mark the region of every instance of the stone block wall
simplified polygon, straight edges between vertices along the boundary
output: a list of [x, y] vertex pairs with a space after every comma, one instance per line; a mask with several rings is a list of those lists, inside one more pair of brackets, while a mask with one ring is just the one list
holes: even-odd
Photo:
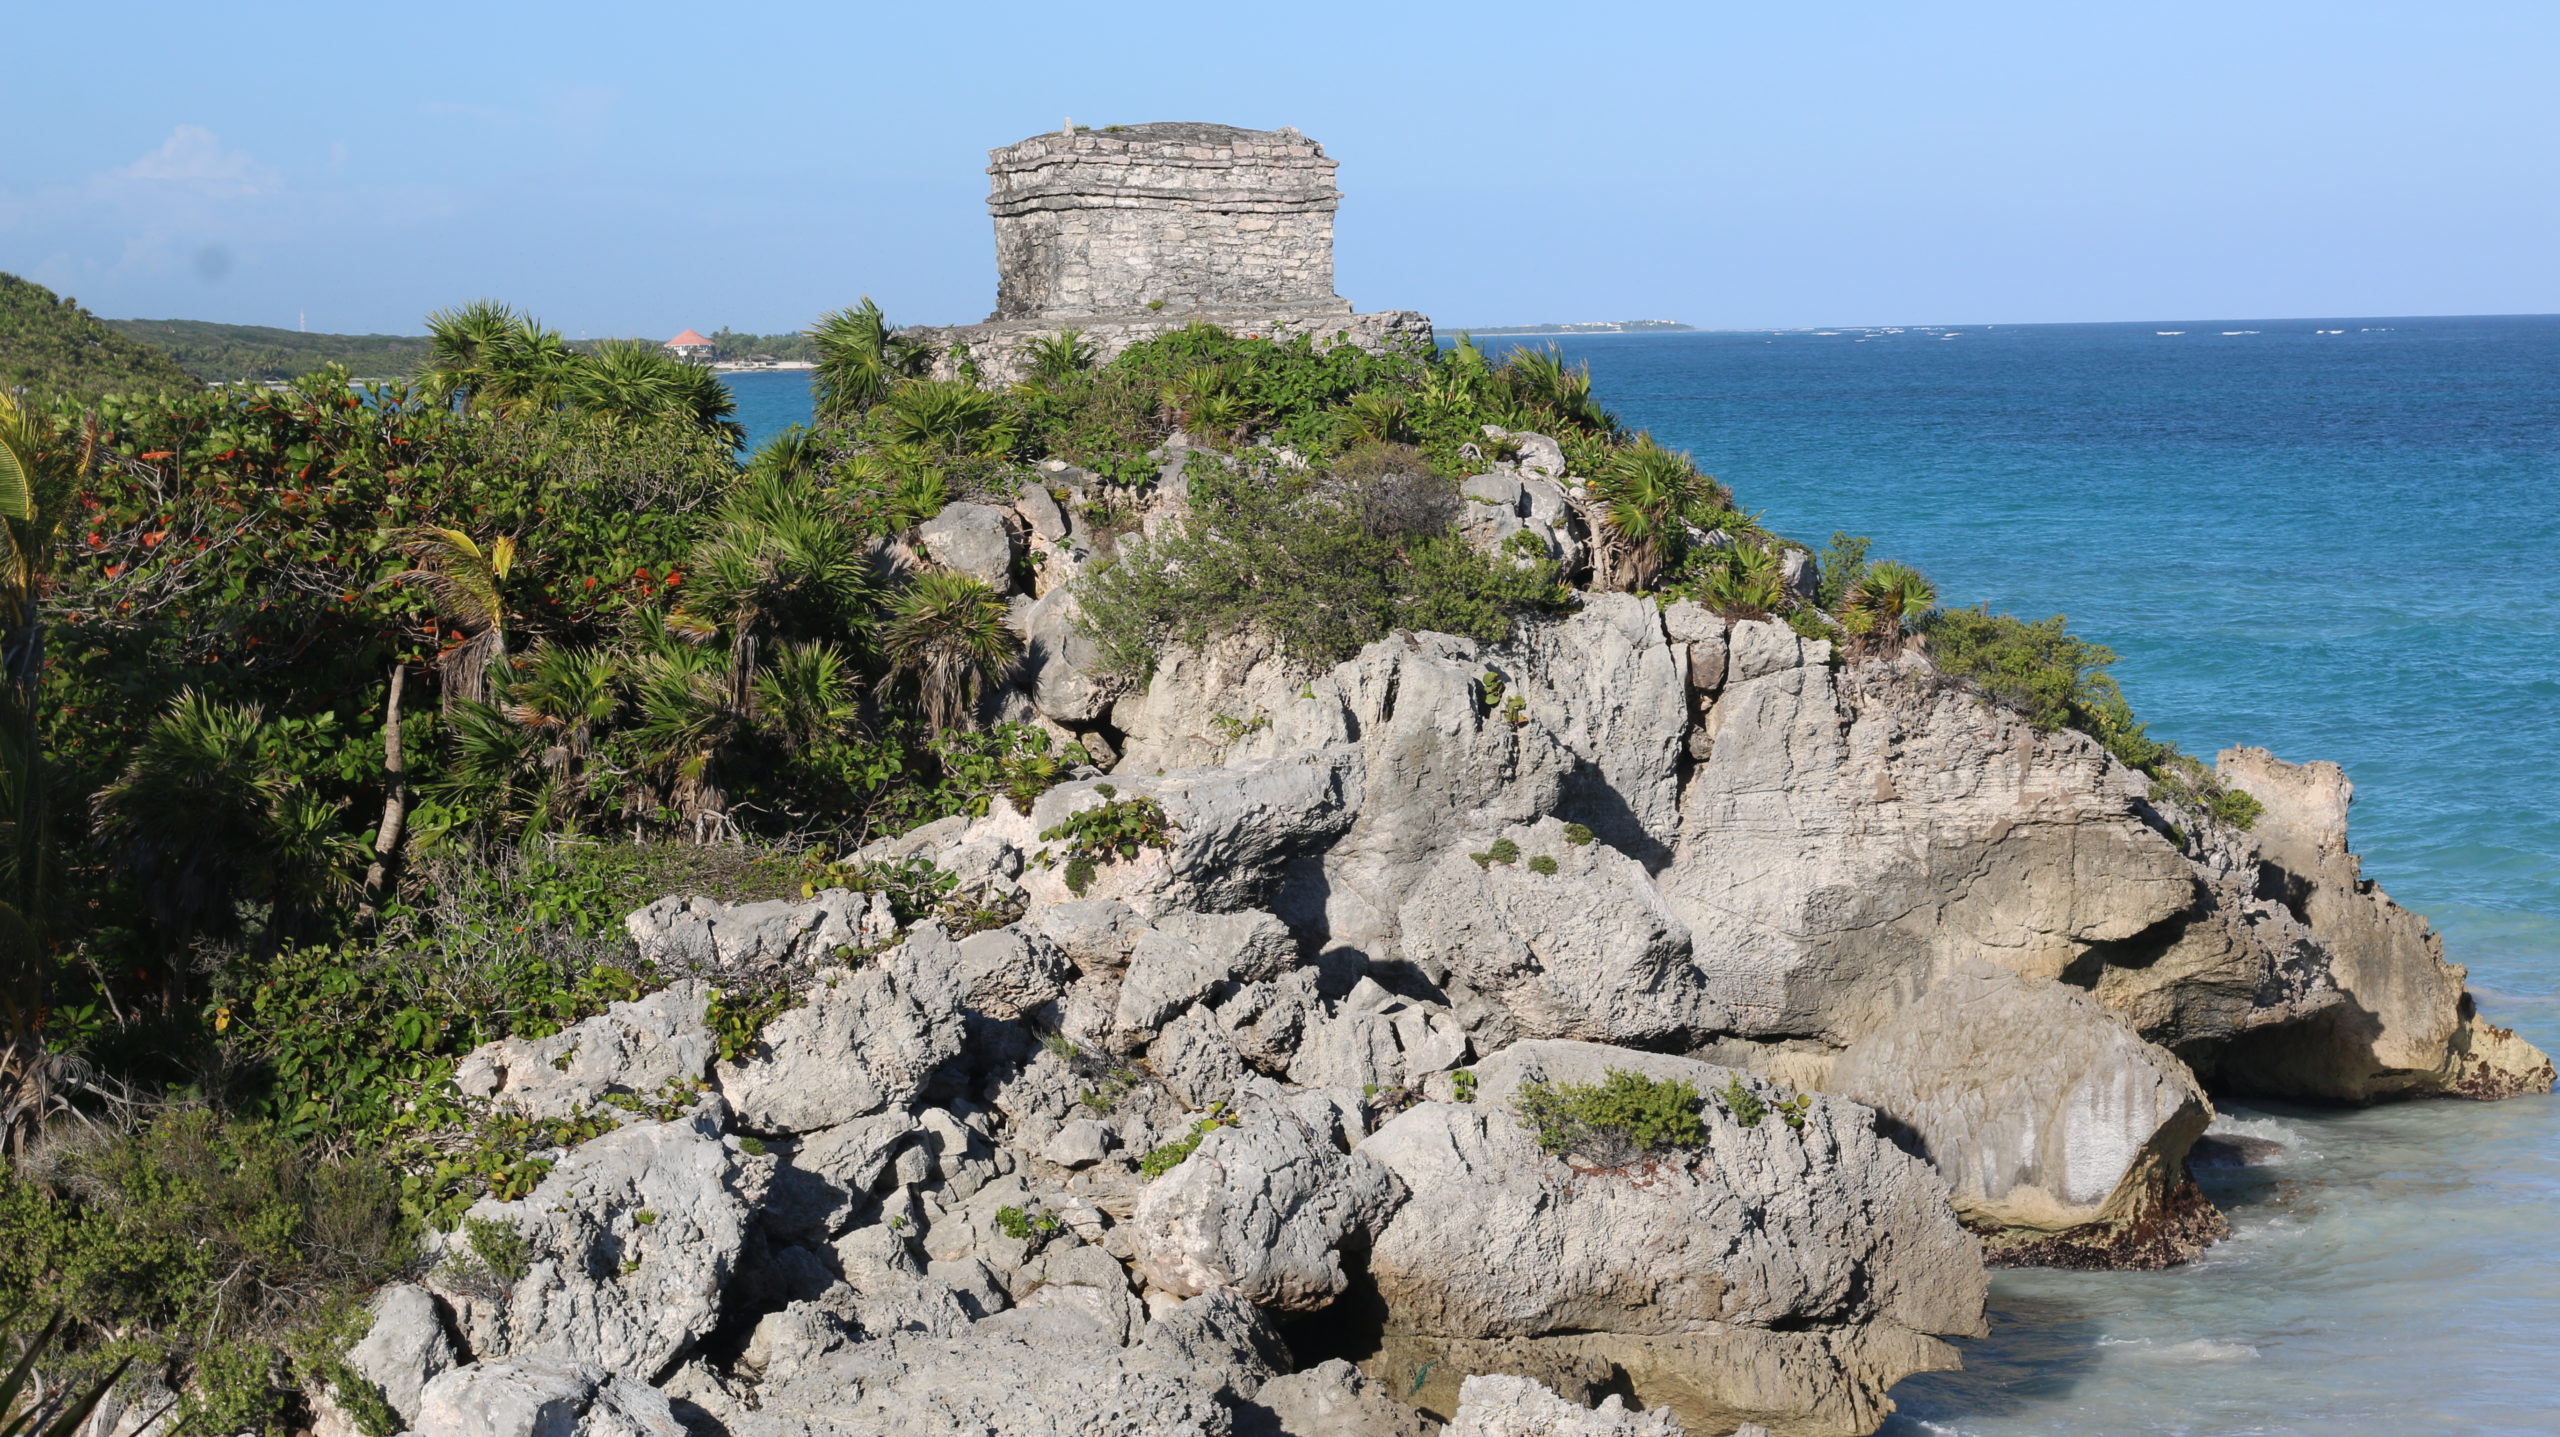
[[1063, 320], [1202, 310], [1282, 309], [1309, 314], [1348, 314], [1351, 306], [1333, 292], [1332, 250], [1336, 163], [1312, 140], [1292, 130], [1260, 131], [1215, 124], [1179, 122], [1044, 134], [992, 152], [990, 210], [994, 214], [1000, 275], [998, 307], [990, 322]]

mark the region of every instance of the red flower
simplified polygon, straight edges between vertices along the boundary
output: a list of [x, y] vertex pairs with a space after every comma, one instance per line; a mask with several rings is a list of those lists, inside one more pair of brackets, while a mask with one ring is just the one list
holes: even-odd
[[146, 451], [138, 457], [145, 461], [153, 461], [164, 460], [175, 456], [173, 451], [163, 450]]

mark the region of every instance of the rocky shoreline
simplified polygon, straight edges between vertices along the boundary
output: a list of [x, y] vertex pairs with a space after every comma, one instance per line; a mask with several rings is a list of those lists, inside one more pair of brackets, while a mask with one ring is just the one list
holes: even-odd
[[[2227, 751], [2219, 777], [2264, 805], [2247, 831], [2172, 802], [2082, 734], [2041, 730], [1938, 673], [1920, 650], [1854, 662], [1779, 623], [1603, 592], [1503, 644], [1399, 633], [1325, 673], [1299, 671], [1245, 637], [1164, 658], [1142, 691], [1115, 692], [1074, 627], [1069, 583], [1089, 549], [1070, 471], [1008, 508], [958, 505], [923, 534], [945, 564], [1047, 551], [1016, 607], [1030, 649], [1003, 710], [1112, 758], [1027, 802], [873, 844], [857, 862], [930, 861], [978, 897], [985, 925], [900, 924], [883, 896], [844, 890], [740, 908], [677, 894], [630, 917], [635, 956], [682, 981], [548, 1038], [494, 1044], [461, 1065], [466, 1095], [535, 1115], [610, 1114], [622, 1126], [566, 1152], [528, 1197], [476, 1206], [420, 1285], [392, 1290], [350, 1362], [418, 1432], [1089, 1433], [1869, 1433], [1897, 1380], [1957, 1363], [1948, 1340], [1983, 1333], [1987, 1264], [2167, 1267], [2228, 1231], [2187, 1170], [2220, 1093], [2350, 1103], [2547, 1090], [2550, 1060], [2479, 1016], [2431, 930], [2362, 877], [2345, 837], [2349, 785], [2333, 766]], [[1602, 1082], [1617, 1072], [1701, 1094], [1695, 1143], [1611, 1163], [1541, 1145], [1518, 1104], [1528, 1086]], [[1467, 488], [1498, 497], [1481, 542], [1528, 530], [1571, 549], [1574, 481], [1538, 435]], [[706, 1012], [725, 973], [784, 972], [794, 1003], [725, 1059]], [[1125, 818], [1148, 835], [1124, 848], [1081, 846]], [[1154, 503], [1180, 504], [1178, 452]]]

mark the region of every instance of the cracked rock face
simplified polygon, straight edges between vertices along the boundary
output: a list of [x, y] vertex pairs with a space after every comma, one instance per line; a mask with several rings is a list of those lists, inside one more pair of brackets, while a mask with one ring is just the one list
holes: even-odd
[[[1395, 1173], [1411, 1193], [1373, 1245], [1369, 1269], [1388, 1314], [1389, 1345], [1371, 1372], [1391, 1384], [1422, 1372], [1423, 1406], [1451, 1410], [1450, 1390], [1465, 1371], [1543, 1376], [1594, 1356], [1631, 1373], [1639, 1400], [1668, 1404], [1703, 1431], [1732, 1413], [1844, 1432], [1865, 1430], [1887, 1410], [1882, 1393], [1907, 1373], [1953, 1363], [1939, 1336], [1982, 1333], [1986, 1286], [1976, 1243], [1956, 1222], [1937, 1174], [1884, 1139], [1868, 1109], [1818, 1098], [1798, 1129], [1771, 1115], [1748, 1128], [1710, 1102], [1706, 1146], [1613, 1171], [1587, 1170], [1542, 1150], [1510, 1110], [1521, 1085], [1534, 1081], [1598, 1083], [1614, 1068], [1717, 1092], [1742, 1075], [1692, 1060], [1573, 1042], [1529, 1041], [1482, 1062], [1473, 1103], [1426, 1103], [1391, 1119], [1358, 1148]], [[1826, 1366], [1836, 1379], [1806, 1390], [1786, 1373]]]
[[490, 1336], [507, 1356], [600, 1364], [610, 1371], [655, 1379], [711, 1329], [745, 1241], [749, 1210], [731, 1152], [694, 1122], [636, 1123], [585, 1143], [568, 1154], [524, 1200], [506, 1204], [483, 1199], [466, 1214], [466, 1223], [501, 1223], [524, 1239], [525, 1272], [506, 1289]]
[[2141, 1040], [2093, 999], [2066, 986], [2026, 979], [1985, 962], [1963, 963], [1847, 1052], [1830, 1074], [1829, 1090], [1873, 1107], [1897, 1125], [1949, 1183], [1958, 1213], [1996, 1244], [2033, 1246], [2064, 1237], [2101, 1260], [2116, 1246], [2137, 1266], [2181, 1260], [2228, 1229], [2206, 1206], [2201, 1223], [2168, 1200], [2186, 1189], [2185, 1156], [2214, 1113], [2194, 1075], [2169, 1052]]
[[1341, 1151], [1331, 1137], [1292, 1113], [1278, 1112], [1240, 1126], [1211, 1129], [1190, 1156], [1142, 1192], [1134, 1218], [1138, 1271], [1157, 1289], [1184, 1298], [1212, 1291], [1234, 1291], [1262, 1308], [1312, 1312], [1331, 1304], [1348, 1286], [1341, 1255], [1345, 1246], [1364, 1246], [1404, 1196], [1401, 1185], [1389, 1171], [1364, 1153]]

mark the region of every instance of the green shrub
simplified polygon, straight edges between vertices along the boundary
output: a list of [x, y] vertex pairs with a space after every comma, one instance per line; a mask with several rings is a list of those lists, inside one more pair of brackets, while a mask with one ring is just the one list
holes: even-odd
[[1474, 1103], [1479, 1085], [1478, 1075], [1471, 1069], [1456, 1069], [1451, 1074], [1452, 1093], [1456, 1101], [1463, 1103]]
[[1040, 834], [1043, 844], [1063, 845], [1056, 849], [1044, 847], [1038, 859], [1045, 869], [1065, 864], [1064, 880], [1071, 891], [1082, 897], [1101, 863], [1135, 858], [1143, 848], [1169, 848], [1171, 827], [1160, 804], [1149, 798], [1117, 798], [1111, 785], [1097, 785], [1095, 792], [1105, 795], [1104, 804], [1079, 810]]
[[1155, 1149], [1144, 1155], [1137, 1166], [1144, 1177], [1151, 1179], [1161, 1176], [1188, 1158], [1207, 1134], [1219, 1126], [1233, 1126], [1236, 1120], [1219, 1105], [1213, 1104], [1207, 1116], [1195, 1122], [1185, 1136]]
[[1564, 836], [1568, 843], [1577, 846], [1587, 846], [1593, 843], [1595, 839], [1594, 831], [1585, 824], [1574, 822], [1566, 825]]
[[273, 1124], [227, 1119], [207, 1109], [180, 1107], [128, 1135], [74, 1127], [51, 1131], [0, 1177], [0, 1332], [24, 1338], [49, 1310], [76, 1313], [82, 1320], [64, 1333], [54, 1379], [73, 1382], [128, 1358], [198, 1386], [184, 1417], [205, 1423], [274, 1420], [294, 1402], [288, 1338], [328, 1325], [367, 1291], [406, 1272], [416, 1253], [416, 1225], [402, 1214], [400, 1176], [372, 1149], [321, 1151], [286, 1137]]
[[1527, 863], [1528, 869], [1543, 876], [1555, 876], [1559, 871], [1558, 863], [1552, 856], [1539, 855], [1530, 858]]
[[1554, 1083], [1541, 1080], [1524, 1084], [1514, 1100], [1513, 1109], [1544, 1150], [1559, 1155], [1579, 1155], [1605, 1167], [1622, 1167], [1646, 1155], [1702, 1147], [1706, 1136], [1700, 1113], [1701, 1098], [1692, 1084], [1677, 1080], [1658, 1080], [1628, 1070], [1610, 1069], [1599, 1084]]
[[1398, 628], [1449, 632], [1498, 643], [1523, 613], [1554, 607], [1564, 599], [1553, 566], [1480, 555], [1444, 525], [1421, 528], [1376, 484], [1345, 484], [1323, 474], [1251, 473], [1196, 451], [1187, 463], [1188, 513], [1154, 539], [1120, 558], [1094, 567], [1078, 582], [1084, 625], [1101, 648], [1107, 668], [1136, 681], [1150, 671], [1156, 651], [1168, 644], [1201, 645], [1213, 637], [1243, 630], [1260, 632], [1299, 664], [1327, 668]]
[[1741, 1126], [1747, 1128], [1756, 1126], [1769, 1111], [1766, 1102], [1744, 1084], [1740, 1076], [1736, 1074], [1717, 1095], [1728, 1114]]
[[736, 1062], [759, 1049], [763, 1027], [784, 1013], [805, 1005], [805, 994], [787, 985], [760, 992], [734, 992], [715, 988], [706, 1003], [705, 1020], [716, 1041], [719, 1061]]

